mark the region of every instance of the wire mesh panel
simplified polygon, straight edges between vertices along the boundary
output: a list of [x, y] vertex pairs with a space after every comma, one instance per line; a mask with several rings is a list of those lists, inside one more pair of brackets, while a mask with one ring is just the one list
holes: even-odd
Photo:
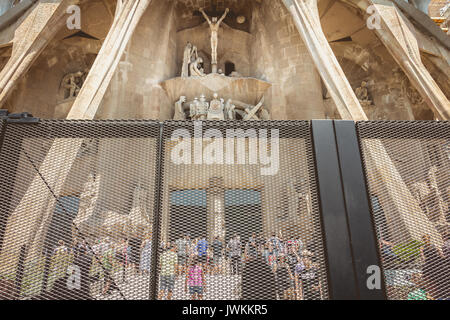
[[0, 261], [0, 299], [148, 299], [151, 268], [151, 246], [156, 167], [160, 125], [155, 122], [125, 121], [42, 121], [38, 124], [7, 124], [0, 156], [0, 235], [1, 244]]
[[358, 128], [368, 184], [372, 201], [372, 210], [376, 228], [388, 296], [392, 299], [450, 299], [450, 242], [449, 238], [450, 206], [450, 122], [359, 122]]
[[158, 299], [250, 300], [255, 299], [283, 300], [328, 299], [328, 291], [324, 252], [318, 206], [309, 122], [218, 122], [165, 122], [163, 136], [163, 161], [161, 181], [159, 244], [157, 261], [158, 277], [155, 288]]

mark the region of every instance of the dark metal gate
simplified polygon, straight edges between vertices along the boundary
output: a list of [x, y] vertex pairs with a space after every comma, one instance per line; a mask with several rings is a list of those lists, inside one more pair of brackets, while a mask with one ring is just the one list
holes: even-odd
[[[55, 121], [5, 118], [0, 124], [0, 299], [186, 299], [229, 300], [272, 299], [284, 300], [353, 299], [384, 299], [386, 288], [389, 298], [415, 298], [425, 291], [432, 298], [448, 298], [448, 261], [449, 123], [383, 122], [356, 123], [349, 121], [186, 122], [124, 121]], [[434, 263], [420, 264], [420, 251]], [[427, 279], [426, 285], [417, 283], [416, 278]], [[430, 234], [431, 245], [422, 237]], [[418, 163], [419, 154], [427, 158]]]

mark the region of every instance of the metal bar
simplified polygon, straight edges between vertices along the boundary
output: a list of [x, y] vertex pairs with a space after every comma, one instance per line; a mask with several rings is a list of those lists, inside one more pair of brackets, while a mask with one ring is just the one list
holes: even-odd
[[357, 136], [355, 122], [351, 121], [334, 121], [334, 123], [342, 181], [352, 248], [358, 290], [360, 298], [366, 300], [377, 300], [386, 299], [384, 283], [380, 277], [380, 287], [371, 289], [367, 286], [368, 272], [369, 266], [376, 266], [380, 268], [379, 277], [383, 276], [376, 238], [374, 221], [371, 212], [368, 191], [363, 168], [361, 154]]
[[158, 266], [159, 246], [159, 242], [161, 231], [160, 225], [161, 205], [161, 200], [163, 188], [161, 187], [163, 170], [164, 152], [164, 143], [163, 136], [164, 124], [160, 122], [160, 128], [158, 140], [158, 147], [156, 161], [155, 184], [154, 209], [153, 212], [154, 220], [153, 218], [152, 243], [152, 253], [150, 269], [151, 269], [151, 275], [149, 291], [150, 295], [150, 300], [157, 300], [158, 292]]
[[312, 130], [314, 150], [314, 154], [316, 163], [317, 179], [320, 207], [325, 240], [326, 255], [328, 264], [328, 271], [330, 298], [337, 300], [349, 300], [358, 298], [357, 288], [352, 256], [345, 203], [339, 165], [339, 161], [333, 124], [332, 120], [312, 120]]

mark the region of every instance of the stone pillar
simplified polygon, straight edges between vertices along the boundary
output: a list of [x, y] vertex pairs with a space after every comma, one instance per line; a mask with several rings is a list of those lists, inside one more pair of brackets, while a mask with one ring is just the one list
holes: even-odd
[[285, 5], [291, 13], [298, 30], [330, 94], [334, 101], [342, 119], [349, 120], [368, 120], [357, 98], [335, 56], [322, 30], [317, 5], [317, 0], [283, 0]]
[[30, 12], [15, 32], [13, 48], [11, 57], [0, 73], [0, 108], [4, 105], [9, 96], [22, 77], [28, 70], [32, 64], [46, 47], [56, 34], [66, 23], [66, 11], [68, 6], [79, 1], [69, 0], [56, 0], [51, 2], [47, 1], [38, 1], [30, 10]]
[[149, 4], [152, 0], [118, 0], [118, 5], [113, 23], [109, 32], [82, 88], [69, 113], [67, 119], [93, 119], [95, 116], [105, 93], [116, 70], [117, 66], [121, 60], [126, 47], [137, 25]]
[[216, 236], [222, 239], [225, 239], [225, 194], [224, 183], [223, 178], [219, 178], [215, 177], [210, 179], [208, 191], [207, 196], [207, 201], [208, 205], [207, 209], [208, 219], [208, 238], [211, 243]]
[[362, 10], [366, 11], [369, 6], [373, 7], [380, 20], [380, 26], [374, 30], [387, 49], [405, 73], [413, 85], [425, 100], [428, 105], [440, 120], [450, 120], [450, 103], [422, 63], [418, 44], [414, 32], [414, 27], [403, 14], [395, 5], [392, 1], [382, 0], [363, 0], [356, 3]]

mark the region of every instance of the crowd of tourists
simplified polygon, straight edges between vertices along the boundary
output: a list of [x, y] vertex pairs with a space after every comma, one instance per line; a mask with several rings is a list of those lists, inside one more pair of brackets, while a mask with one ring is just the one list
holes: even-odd
[[[115, 280], [128, 283], [130, 276], [136, 275], [145, 275], [150, 273], [152, 245], [150, 235], [143, 238], [145, 239], [137, 238], [123, 239], [114, 241], [108, 237], [96, 239], [88, 242], [92, 245], [88, 245], [86, 241], [76, 241], [70, 246], [66, 245], [63, 240], [58, 240], [58, 245], [52, 252], [49, 276], [49, 287], [53, 287], [53, 282], [59, 281], [66, 284], [67, 270], [70, 265], [76, 265], [79, 273], [77, 276], [80, 280], [80, 291], [87, 295], [90, 295], [90, 284], [94, 282], [101, 282], [101, 286], [100, 295], [106, 296], [116, 289]], [[63, 290], [57, 287], [52, 289], [54, 291]]]
[[[381, 257], [385, 270], [416, 270], [417, 272], [412, 273], [408, 279], [400, 280], [405, 285], [411, 287], [406, 297], [409, 300], [450, 300], [450, 234], [446, 233], [442, 247], [439, 247], [432, 243], [430, 235], [426, 234], [422, 236], [422, 240], [419, 244], [418, 255], [414, 247], [410, 246], [410, 248], [399, 245], [381, 238], [380, 245]], [[393, 289], [388, 286], [388, 291]]]
[[[217, 275], [239, 276], [238, 287], [242, 299], [284, 299], [288, 300], [319, 299], [323, 298], [321, 280], [321, 274], [313, 252], [308, 250], [301, 239], [283, 239], [274, 234], [267, 238], [253, 234], [244, 242], [237, 233], [227, 241], [216, 236], [210, 243], [205, 237], [191, 239], [187, 234], [173, 242], [162, 243], [160, 248], [161, 252], [159, 262], [160, 278], [159, 299], [172, 299], [174, 294], [176, 281], [182, 278], [184, 290], [194, 301], [203, 299], [206, 291], [218, 289], [208, 287], [208, 280]], [[223, 283], [224, 288], [230, 283]]]

